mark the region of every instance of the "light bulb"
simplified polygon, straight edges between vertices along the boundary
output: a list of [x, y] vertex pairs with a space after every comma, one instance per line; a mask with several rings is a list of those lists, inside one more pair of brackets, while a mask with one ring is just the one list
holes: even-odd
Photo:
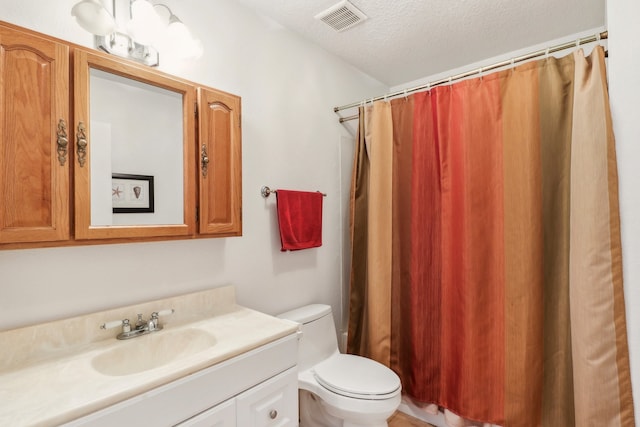
[[164, 47], [170, 56], [177, 59], [196, 59], [201, 57], [203, 53], [203, 47], [201, 41], [193, 37], [187, 26], [183, 23], [174, 15], [172, 15], [167, 29]]
[[163, 28], [163, 24], [160, 17], [155, 11], [152, 4], [145, 0], [136, 0], [131, 5], [132, 18], [127, 24], [127, 32], [137, 43], [145, 45], [151, 45], [157, 40]]
[[115, 29], [116, 25], [113, 16], [107, 11], [99, 0], [82, 0], [72, 7], [71, 14], [82, 28], [91, 33], [100, 36], [105, 36], [112, 33]]
[[173, 16], [167, 29], [168, 36], [172, 42], [178, 45], [182, 45], [188, 43], [191, 39], [191, 35], [188, 29], [185, 24], [178, 19]]

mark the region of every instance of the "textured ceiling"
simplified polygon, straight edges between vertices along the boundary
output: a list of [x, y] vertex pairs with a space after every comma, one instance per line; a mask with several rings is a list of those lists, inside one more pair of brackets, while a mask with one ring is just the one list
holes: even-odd
[[314, 17], [340, 0], [237, 0], [242, 3], [339, 56], [369, 75], [390, 86], [395, 86], [496, 56], [605, 25], [605, 0], [350, 0], [353, 4], [370, 18], [351, 29], [339, 33]]

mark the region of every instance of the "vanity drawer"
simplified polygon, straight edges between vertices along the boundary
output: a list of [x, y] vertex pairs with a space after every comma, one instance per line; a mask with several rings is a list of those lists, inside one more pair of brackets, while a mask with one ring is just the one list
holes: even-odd
[[236, 403], [235, 399], [230, 399], [184, 422], [177, 425], [176, 427], [236, 427]]

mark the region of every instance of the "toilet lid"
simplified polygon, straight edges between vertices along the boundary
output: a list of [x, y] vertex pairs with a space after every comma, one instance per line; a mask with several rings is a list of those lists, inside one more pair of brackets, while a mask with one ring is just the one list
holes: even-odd
[[377, 400], [386, 399], [399, 390], [401, 385], [399, 377], [389, 368], [373, 360], [354, 355], [336, 354], [317, 364], [314, 368], [314, 378], [324, 387], [340, 395], [357, 398]]

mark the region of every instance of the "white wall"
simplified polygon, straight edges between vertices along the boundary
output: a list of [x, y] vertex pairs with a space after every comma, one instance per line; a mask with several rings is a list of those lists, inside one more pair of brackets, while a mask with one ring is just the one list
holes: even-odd
[[[568, 35], [564, 37], [550, 40], [536, 45], [528, 46], [524, 46], [518, 50], [510, 52], [506, 52], [500, 55], [465, 65], [461, 67], [450, 70], [446, 70], [440, 73], [422, 78], [396, 86], [391, 87], [390, 91], [393, 92], [403, 91], [404, 89], [424, 86], [428, 83], [443, 80], [449, 77], [475, 70], [492, 65], [504, 62], [518, 57], [527, 55], [533, 52], [541, 52], [550, 47], [572, 42], [572, 43], [579, 39], [590, 37], [605, 30], [605, 27], [599, 27]], [[587, 55], [590, 52], [596, 43], [589, 43], [581, 45], [581, 47]], [[559, 57], [566, 55], [571, 51], [567, 50], [562, 50], [549, 55]], [[493, 73], [501, 70], [511, 68], [510, 63], [506, 66], [489, 71], [486, 73]], [[606, 47], [609, 40], [605, 39], [597, 42]], [[466, 78], [471, 79], [478, 77], [481, 74], [477, 73]], [[539, 59], [544, 56], [541, 56], [534, 59]]]
[[623, 256], [623, 268], [632, 377], [636, 418], [640, 421], [640, 309], [640, 221], [640, 174], [637, 169], [640, 164], [640, 107], [638, 103], [640, 99], [640, 28], [636, 20], [640, 14], [640, 3], [636, 0], [613, 0], [607, 2], [607, 15], [609, 35], [609, 54], [608, 71], [610, 98], [617, 149]]
[[[205, 46], [204, 56], [198, 61], [179, 64], [162, 61], [161, 69], [191, 80], [242, 96], [243, 168], [243, 207], [244, 237], [235, 238], [23, 250], [0, 250], [0, 330], [227, 284], [235, 284], [240, 304], [273, 314], [310, 302], [331, 303], [338, 316], [341, 306], [341, 296], [344, 206], [341, 187], [350, 184], [340, 173], [348, 173], [344, 159], [350, 158], [352, 146], [341, 154], [341, 139], [350, 136], [347, 128], [338, 124], [332, 107], [386, 92], [388, 88], [319, 48], [294, 35], [277, 24], [230, 0], [167, 0], [173, 12], [192, 28]], [[280, 253], [274, 195], [264, 200], [259, 193], [263, 184], [271, 187], [322, 191], [328, 194], [324, 201], [323, 244], [322, 248], [293, 252]], [[77, 26], [70, 16], [71, 7], [77, 0], [46, 2], [39, 0], [0, 0], [0, 19], [82, 45], [92, 46], [92, 37]]]

